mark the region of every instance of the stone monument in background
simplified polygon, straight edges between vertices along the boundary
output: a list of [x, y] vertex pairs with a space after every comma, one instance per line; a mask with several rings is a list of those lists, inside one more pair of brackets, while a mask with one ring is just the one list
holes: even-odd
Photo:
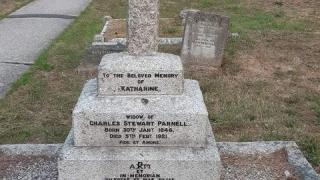
[[181, 16], [184, 18], [184, 24], [185, 26], [181, 56], [183, 62], [186, 66], [209, 67], [220, 67], [222, 64], [223, 57], [225, 45], [228, 37], [229, 17], [222, 16], [207, 12], [203, 12], [195, 10], [187, 10], [182, 12]]
[[129, 0], [128, 31], [128, 53], [109, 54], [104, 56], [98, 68], [98, 77], [86, 83], [73, 113], [73, 127], [61, 151], [59, 159], [59, 179], [74, 180], [189, 180], [220, 180], [220, 171], [221, 165], [220, 158], [209, 120], [207, 111], [198, 82], [191, 80], [183, 79], [183, 69], [180, 57], [174, 55], [157, 52], [158, 42], [158, 36], [159, 0]]

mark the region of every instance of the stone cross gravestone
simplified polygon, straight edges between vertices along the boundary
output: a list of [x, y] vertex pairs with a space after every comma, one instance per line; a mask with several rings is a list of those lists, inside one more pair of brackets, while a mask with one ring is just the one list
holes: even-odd
[[61, 151], [59, 159], [59, 179], [76, 180], [191, 180], [197, 179], [202, 180], [213, 180], [220, 179], [220, 170], [221, 166], [219, 154], [216, 145], [199, 85], [196, 81], [184, 79], [181, 60], [178, 56], [156, 52], [157, 46], [158, 10], [158, 0], [129, 0], [129, 8], [128, 29], [134, 33], [128, 35], [128, 41], [129, 53], [106, 54], [102, 59], [98, 72], [98, 78], [87, 82], [73, 112], [73, 127]]
[[222, 16], [207, 12], [196, 11], [192, 11], [186, 11], [184, 15], [185, 19], [185, 27], [183, 43], [181, 55], [183, 63], [187, 65], [206, 66], [220, 67], [222, 63], [224, 50], [226, 42], [228, 35], [228, 31], [229, 17]]

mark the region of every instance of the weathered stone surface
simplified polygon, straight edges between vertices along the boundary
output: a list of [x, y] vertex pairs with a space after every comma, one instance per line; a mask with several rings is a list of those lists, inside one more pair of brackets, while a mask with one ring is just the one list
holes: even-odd
[[168, 147], [77, 147], [73, 145], [73, 138], [71, 132], [62, 150], [59, 163], [59, 179], [62, 180], [66, 179], [67, 180], [84, 180], [88, 179], [95, 180], [99, 180], [103, 179], [108, 180], [114, 180], [126, 176], [127, 178], [131, 175], [135, 176], [138, 180], [148, 179], [152, 179], [153, 176], [160, 176], [153, 179], [160, 180], [216, 180], [220, 179], [220, 174], [221, 164], [219, 154], [212, 133], [207, 136], [208, 142], [208, 146], [205, 148]]
[[[180, 37], [172, 37], [170, 38], [159, 38], [159, 45], [167, 45], [182, 44], [182, 38]], [[121, 44], [126, 45], [127, 40], [124, 38], [113, 38], [115, 39], [111, 39], [110, 42], [116, 42]]]
[[[89, 46], [88, 47], [86, 53], [86, 60], [89, 62], [94, 62], [100, 63], [101, 60], [104, 55], [113, 53], [117, 53], [125, 51], [126, 47], [126, 42], [127, 42], [125, 38], [116, 38], [106, 42], [94, 42]], [[169, 45], [182, 44], [182, 38], [180, 38], [176, 37], [178, 38], [159, 38], [159, 45]]]
[[183, 45], [181, 55], [183, 63], [186, 64], [204, 66], [209, 66], [220, 67], [222, 63], [224, 49], [228, 35], [228, 30], [229, 18], [227, 17], [214, 14], [206, 12], [192, 11], [188, 11], [186, 17], [185, 30], [184, 34]]
[[96, 64], [98, 64], [100, 63], [103, 56], [107, 54], [123, 52], [125, 48], [125, 45], [122, 44], [117, 42], [94, 42], [89, 46], [87, 47], [86, 52], [86, 56], [85, 60], [88, 62]]
[[110, 16], [104, 16], [103, 21], [104, 24], [108, 23], [107, 22], [112, 20], [113, 18]]
[[185, 85], [185, 91], [183, 95], [175, 96], [137, 96], [97, 97], [96, 80], [91, 80], [86, 84], [73, 113], [73, 125], [75, 137], [75, 145], [78, 146], [173, 146], [196, 147], [203, 147], [207, 144], [206, 139], [208, 124], [208, 114], [205, 106], [200, 88], [196, 81], [186, 80]]
[[98, 71], [98, 92], [99, 96], [118, 95], [175, 95], [182, 94], [183, 90], [183, 84], [184, 80], [183, 75], [183, 69], [180, 57], [174, 55], [161, 53], [157, 53], [153, 56], [132, 56], [125, 53], [120, 53], [116, 54], [109, 54], [104, 56], [100, 64]]
[[127, 31], [128, 31], [127, 35], [128, 43], [128, 51], [130, 55], [150, 55], [157, 51], [158, 47], [158, 37], [159, 15], [159, 0], [129, 0], [128, 26]]
[[100, 34], [98, 34], [94, 36], [94, 42], [104, 42], [105, 40], [104, 41], [104, 36]]
[[189, 12], [193, 13], [198, 12], [201, 10], [193, 9], [185, 9], [181, 11], [179, 15], [182, 20], [182, 24], [184, 25], [186, 21], [187, 15]]

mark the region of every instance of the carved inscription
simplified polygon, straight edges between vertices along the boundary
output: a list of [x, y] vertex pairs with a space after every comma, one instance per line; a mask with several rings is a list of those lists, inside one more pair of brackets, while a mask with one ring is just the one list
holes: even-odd
[[125, 120], [105, 121], [89, 121], [89, 125], [93, 127], [103, 127], [98, 130], [103, 130], [105, 134], [106, 138], [110, 139], [120, 145], [161, 145], [165, 140], [169, 139], [178, 131], [183, 131], [184, 127], [191, 126], [191, 125], [184, 121], [171, 121], [159, 120], [152, 114], [128, 114], [122, 116], [125, 116], [120, 118]]
[[193, 33], [194, 33], [193, 36], [194, 37], [193, 42], [192, 41], [194, 47], [209, 48], [211, 48], [215, 46], [215, 42], [217, 37], [217, 27], [214, 26], [213, 23], [200, 21], [201, 22], [198, 22], [196, 26], [195, 25], [196, 29]]
[[174, 81], [179, 78], [179, 74], [171, 73], [112, 73], [104, 72], [102, 74], [104, 81], [117, 81], [116, 86], [112, 88], [114, 92], [126, 93], [130, 92], [147, 93], [153, 92], [158, 93], [164, 90], [165, 86], [159, 86], [159, 84], [164, 84], [163, 81], [170, 81], [174, 80]]
[[[156, 173], [152, 170], [152, 168], [151, 164], [146, 163], [142, 162], [136, 162], [138, 163], [131, 164], [127, 169], [132, 172], [128, 173], [123, 173], [118, 176], [120, 177], [110, 178], [105, 178], [105, 180], [175, 180], [175, 178], [170, 178], [164, 177], [160, 174]], [[148, 173], [151, 171], [153, 173]]]

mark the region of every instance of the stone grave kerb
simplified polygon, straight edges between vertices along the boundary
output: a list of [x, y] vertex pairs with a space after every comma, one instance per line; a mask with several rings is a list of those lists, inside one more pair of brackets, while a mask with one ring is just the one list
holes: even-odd
[[129, 55], [138, 56], [153, 55], [157, 52], [159, 39], [158, 37], [159, 21], [159, 0], [129, 0], [128, 2], [127, 33], [127, 46]]

